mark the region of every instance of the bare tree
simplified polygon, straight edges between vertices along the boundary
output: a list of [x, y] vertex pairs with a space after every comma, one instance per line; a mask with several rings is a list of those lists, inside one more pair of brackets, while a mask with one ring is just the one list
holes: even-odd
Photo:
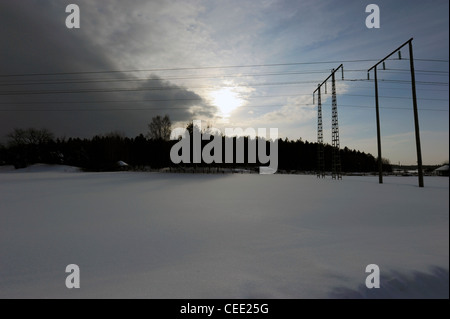
[[105, 134], [104, 137], [121, 140], [125, 138], [126, 136], [124, 132], [117, 130], [115, 130]]
[[147, 134], [147, 137], [154, 140], [170, 140], [171, 128], [171, 123], [170, 119], [168, 115], [165, 115], [163, 118], [159, 115], [155, 117], [153, 117], [151, 122], [148, 126], [149, 130]]
[[14, 131], [8, 134], [7, 137], [11, 146], [35, 145], [40, 145], [45, 144], [53, 140], [54, 136], [53, 133], [46, 129], [37, 129], [33, 128], [23, 129], [15, 128]]
[[201, 126], [194, 125], [193, 121], [191, 121], [186, 125], [186, 129], [191, 137], [193, 134], [195, 129], [195, 132], [199, 132], [201, 134], [210, 133], [211, 125], [209, 124], [208, 123], [207, 127], [202, 129]]
[[54, 138], [53, 133], [46, 129], [36, 129], [34, 128], [22, 129], [17, 128], [7, 135], [9, 149], [11, 153], [13, 163], [16, 168], [22, 168], [32, 163], [44, 162], [51, 160], [52, 155], [49, 147]]
[[383, 171], [390, 172], [392, 172], [392, 167], [391, 163], [389, 159], [383, 157], [382, 160], [382, 167]]

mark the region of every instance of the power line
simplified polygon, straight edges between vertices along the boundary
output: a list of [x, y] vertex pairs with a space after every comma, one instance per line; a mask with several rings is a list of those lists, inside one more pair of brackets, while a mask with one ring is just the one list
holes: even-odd
[[[150, 91], [169, 90], [178, 90], [201, 89], [217, 89], [217, 86], [206, 86], [184, 87], [173, 85], [172, 86], [160, 87], [152, 87], [130, 88], [119, 88], [99, 89], [101, 88], [93, 89], [65, 90], [45, 90], [23, 91], [6, 91], [0, 92], [0, 95], [25, 95], [48, 94], [62, 94], [85, 93], [97, 93], [120, 92]], [[220, 85], [221, 88], [225, 87], [229, 87], [233, 88], [242, 87], [269, 86], [287, 85], [308, 84], [317, 83], [317, 81], [296, 81], [294, 82], [279, 82], [257, 83], [242, 85]]]
[[[356, 105], [352, 105], [340, 104], [340, 106], [346, 107], [361, 108], [374, 109], [374, 106], [368, 106]], [[449, 112], [449, 110], [447, 109], [441, 109], [429, 108], [423, 109], [425, 108], [420, 108], [417, 110], [424, 111], [436, 111]], [[378, 107], [381, 109], [386, 109], [405, 110], [409, 111], [411, 110], [410, 108], [396, 107]]]
[[[416, 57], [415, 61], [430, 62], [439, 62], [448, 63], [449, 61], [450, 60], [438, 59], [417, 59]], [[402, 58], [402, 60], [408, 60], [410, 59], [406, 59]]]
[[[192, 101], [203, 101], [206, 99], [200, 98], [175, 98], [171, 99], [153, 99], [131, 100], [111, 100], [89, 101], [43, 101], [21, 102], [0, 102], [0, 104], [17, 105], [49, 104], [86, 104], [109, 103], [131, 103], [154, 102], [169, 102]], [[293, 97], [310, 96], [310, 94], [282, 94], [280, 95], [272, 95], [262, 96], [246, 97], [245, 100], [252, 99], [270, 98], [285, 97]], [[341, 93], [340, 96], [345, 95], [345, 96], [362, 97], [368, 97], [373, 98], [372, 95], [357, 94]], [[399, 99], [403, 99], [407, 100], [411, 99], [410, 97], [392, 96], [378, 96], [381, 98]], [[425, 98], [420, 98], [417, 100], [430, 101], [442, 101], [446, 102], [449, 99]]]
[[[436, 89], [430, 88], [426, 87], [428, 88], [419, 88], [418, 90], [429, 92], [431, 91], [436, 92], [449, 92], [449, 90], [447, 89]], [[410, 88], [400, 87], [383, 87], [382, 90], [404, 90], [411, 91], [411, 89]], [[360, 86], [352, 85], [351, 88], [373, 90], [373, 87], [365, 86]]]
[[128, 70], [118, 70], [96, 71], [65, 72], [47, 73], [36, 73], [0, 74], [0, 77], [12, 77], [35, 76], [72, 75], [79, 74], [97, 74], [120, 73], [143, 72], [179, 71], [190, 70], [220, 69], [241, 68], [268, 67], [284, 66], [305, 65], [326, 64], [345, 63], [372, 62], [376, 60], [368, 59], [363, 59], [361, 60], [333, 61], [298, 62], [284, 63], [262, 64], [236, 65], [220, 66], [187, 67], [169, 68], [138, 69]]
[[[90, 89], [66, 90], [45, 90], [23, 91], [6, 91], [0, 92], [0, 95], [19, 95], [64, 94], [89, 93], [97, 93], [120, 92], [152, 91], [165, 90], [178, 90], [201, 89], [215, 89], [218, 87], [210, 86], [184, 87], [174, 86], [158, 87], [128, 88]], [[219, 87], [232, 87], [230, 88], [245, 87], [270, 86], [278, 86], [304, 84], [313, 84], [320, 81], [315, 80], [311, 80], [309, 81], [277, 82], [255, 83], [240, 85], [222, 85]], [[422, 85], [449, 85], [445, 82], [439, 82], [417, 81], [415, 82]], [[394, 80], [378, 80], [381, 81], [400, 84], [404, 83], [410, 83], [410, 81]], [[369, 81], [365, 79], [347, 79], [342, 81], [348, 81], [352, 82], [357, 81]]]
[[[441, 82], [423, 81], [416, 81], [416, 84], [427, 85], [447, 86], [450, 84], [447, 82]], [[403, 84], [409, 84], [412, 82], [410, 81], [406, 80], [402, 80], [382, 79], [378, 79], [378, 81], [385, 82]], [[371, 80], [365, 79], [345, 79], [340, 81], [357, 82], [373, 82], [372, 78]]]
[[[433, 74], [430, 72], [421, 72], [417, 71], [414, 73], [424, 76], [441, 76], [448, 77], [448, 72], [447, 74], [443, 73], [437, 73]], [[387, 70], [383, 70], [383, 73], [396, 74], [406, 74], [402, 71], [396, 71], [385, 69]]]
[[[410, 100], [412, 98], [410, 97], [389, 96], [378, 96], [381, 98], [400, 99]], [[443, 99], [425, 98], [420, 98], [417, 100], [434, 101], [448, 101], [448, 99]], [[344, 93], [340, 95], [344, 95], [358, 97], [368, 97], [373, 98], [373, 96], [371, 95], [366, 95], [352, 94], [348, 94]]]
[[[436, 73], [449, 74], [449, 72], [447, 71], [428, 70], [420, 70], [416, 69], [415, 72], [432, 73]], [[405, 69], [388, 68], [384, 69], [383, 70], [383, 71], [388, 70], [399, 71], [406, 72], [410, 72], [410, 70], [406, 69]]]
[[[441, 82], [423, 81], [415, 81], [416, 84], [428, 85], [447, 86], [450, 84], [447, 82]], [[378, 80], [382, 82], [399, 83], [409, 84], [412, 82], [408, 80], [394, 80], [380, 79]]]
[[[135, 111], [158, 110], [188, 110], [190, 107], [144, 107], [138, 108], [132, 107], [134, 108], [104, 108], [100, 109], [84, 108], [58, 109], [54, 108], [36, 109], [29, 108], [25, 109], [0, 109], [1, 112], [71, 112], [84, 111], [97, 112], [120, 111]], [[287, 106], [285, 105], [278, 104], [276, 105], [246, 105], [238, 107], [240, 108], [260, 108], [269, 107], [274, 108]], [[348, 107], [370, 109], [374, 109], [374, 106], [341, 104], [339, 106]], [[421, 107], [420, 111], [439, 111], [448, 112], [448, 109], [422, 108]], [[410, 108], [396, 107], [379, 107], [382, 109], [406, 110], [410, 110]], [[310, 103], [298, 105], [292, 105], [296, 107], [309, 106], [316, 106]]]
[[[195, 70], [218, 69], [244, 68], [267, 67], [289, 66], [300, 65], [330, 64], [343, 63], [350, 63], [371, 62], [378, 61], [375, 59], [361, 59], [359, 60], [326, 61], [299, 62], [283, 63], [259, 64], [237, 65], [215, 66], [184, 67], [170, 68], [135, 69], [123, 70], [88, 71], [68, 72], [40, 73], [28, 73], [6, 74], [0, 74], [0, 77], [13, 77], [36, 76], [54, 76], [67, 75], [90, 74], [124, 73], [143, 72], [151, 72], [174, 71]], [[448, 60], [430, 59], [416, 59], [417, 61], [434, 62], [448, 62]], [[392, 60], [400, 60], [398, 59], [389, 59]], [[407, 59], [401, 59], [406, 61]]]
[[[220, 74], [203, 76], [193, 75], [188, 75], [181, 77], [177, 76], [173, 77], [167, 76], [163, 77], [143, 78], [111, 78], [89, 79], [67, 79], [49, 80], [45, 79], [38, 82], [0, 82], [0, 86], [32, 85], [38, 85], [71, 84], [90, 83], [113, 82], [127, 82], [150, 81], [180, 80], [202, 79], [225, 78], [230, 78], [270, 76], [304, 75], [311, 74], [316, 74], [329, 73], [329, 70], [311, 70], [307, 71], [299, 71], [291, 72], [293, 71], [270, 73], [250, 73], [244, 74], [240, 73], [236, 74]], [[346, 72], [363, 72], [366, 70], [360, 69], [353, 70], [346, 70]]]
[[[227, 78], [257, 77], [301, 75], [316, 74], [329, 73], [329, 70], [311, 70], [307, 71], [295, 71], [263, 73], [248, 73], [207, 75], [201, 76], [197, 75], [173, 76], [142, 78], [116, 78], [84, 79], [65, 79], [51, 80], [45, 79], [38, 82], [0, 82], [0, 86], [36, 85], [48, 85], [71, 84], [94, 83], [128, 82], [153, 81], [178, 80], [191, 80], [204, 79]], [[426, 74], [436, 72], [438, 76], [444, 76], [449, 72], [441, 71], [423, 71], [417, 70], [416, 73], [422, 73]], [[397, 69], [386, 69], [386, 73], [399, 73], [409, 70]], [[362, 69], [356, 69], [354, 70], [346, 70], [346, 72], [366, 72]]]
[[[324, 71], [317, 71], [295, 72], [262, 73], [258, 73], [227, 75], [217, 75], [201, 76], [189, 75], [181, 77], [147, 78], [140, 78], [110, 79], [89, 79], [85, 80], [75, 79], [66, 79], [55, 81], [48, 82], [48, 80], [44, 80], [45, 82], [28, 82], [10, 83], [12, 82], [4, 83], [0, 83], [0, 86], [30, 85], [61, 84], [69, 84], [90, 83], [113, 82], [127, 82], [150, 81], [179, 80], [183, 79], [181, 80], [221, 78], [240, 77], [249, 77], [272, 76], [297, 75], [315, 74], [328, 73], [329, 69]], [[365, 71], [363, 70], [349, 70], [346, 72], [361, 71]]]

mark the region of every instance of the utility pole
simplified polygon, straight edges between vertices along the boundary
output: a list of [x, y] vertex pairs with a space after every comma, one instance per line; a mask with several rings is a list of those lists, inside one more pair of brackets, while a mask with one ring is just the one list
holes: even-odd
[[379, 177], [379, 183], [382, 184], [383, 182], [382, 158], [381, 149], [381, 143], [380, 124], [379, 105], [378, 90], [377, 69], [377, 67], [374, 68], [375, 87], [375, 91], [376, 113], [376, 117], [377, 135], [377, 139], [378, 157], [377, 161], [378, 165]]
[[322, 85], [325, 85], [325, 93], [327, 88], [326, 84], [329, 79], [332, 78], [332, 179], [342, 179], [341, 171], [340, 150], [339, 134], [338, 119], [337, 104], [335, 80], [335, 74], [340, 68], [342, 72], [342, 79], [344, 79], [343, 63], [337, 68], [332, 70], [330, 75], [321, 83], [313, 93], [313, 98], [316, 91], [318, 94], [318, 166], [317, 177], [324, 177], [324, 162], [323, 139], [322, 113], [321, 94], [321, 89]]
[[333, 69], [332, 76], [332, 179], [342, 179], [341, 170], [340, 150], [339, 131], [338, 120], [337, 103], [335, 81], [335, 73]]
[[409, 44], [410, 66], [411, 76], [412, 89], [413, 107], [414, 117], [415, 129], [416, 147], [417, 155], [418, 173], [419, 183], [419, 187], [424, 187], [422, 163], [421, 146], [420, 142], [419, 123], [418, 117], [417, 100], [416, 94], [415, 79], [414, 62], [413, 58], [412, 37], [408, 42]]
[[413, 108], [415, 129], [415, 133], [417, 156], [419, 187], [424, 187], [423, 175], [422, 160], [420, 140], [419, 122], [418, 118], [417, 103], [416, 91], [415, 84], [415, 79], [414, 64], [412, 44], [413, 38], [411, 38], [396, 49], [369, 69], [368, 74], [374, 68], [375, 82], [375, 98], [376, 102], [377, 124], [378, 155], [379, 177], [380, 183], [382, 183], [382, 169], [380, 169], [381, 161], [381, 147], [380, 134], [379, 115], [378, 94], [377, 71], [377, 66], [383, 62], [383, 69], [386, 61], [389, 57], [398, 52], [399, 56], [399, 59], [401, 59], [401, 54], [400, 49], [408, 44], [409, 48], [410, 69], [411, 75], [412, 90]]
[[325, 177], [324, 166], [324, 155], [323, 134], [322, 114], [321, 95], [321, 90], [319, 85], [318, 90], [318, 128], [317, 149], [318, 149], [317, 156], [318, 161], [317, 166], [317, 177], [319, 178], [323, 178]]

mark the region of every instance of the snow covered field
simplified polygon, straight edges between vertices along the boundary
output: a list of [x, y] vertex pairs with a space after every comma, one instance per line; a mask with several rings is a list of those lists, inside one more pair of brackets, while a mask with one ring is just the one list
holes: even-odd
[[[125, 172], [109, 173], [83, 173], [69, 167], [36, 166], [23, 170], [0, 169], [0, 298], [33, 297], [82, 298], [334, 298], [449, 297], [449, 178], [426, 177], [424, 189], [417, 187], [417, 177], [386, 177], [384, 185], [378, 185], [378, 177], [344, 177], [344, 181], [320, 180], [313, 176], [291, 175], [202, 175]], [[67, 264], [77, 264], [81, 271], [81, 288], [68, 290], [65, 285]], [[381, 288], [368, 290], [365, 285], [367, 264], [377, 264], [381, 271]]]

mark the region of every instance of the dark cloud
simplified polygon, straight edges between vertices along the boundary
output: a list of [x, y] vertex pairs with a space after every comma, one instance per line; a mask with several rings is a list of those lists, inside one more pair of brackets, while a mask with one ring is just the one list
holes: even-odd
[[[15, 127], [46, 127], [58, 135], [87, 137], [111, 131], [121, 131], [130, 136], [145, 132], [147, 124], [156, 114], [168, 114], [173, 121], [187, 121], [199, 115], [212, 116], [215, 109], [207, 104], [198, 94], [151, 74], [142, 72], [126, 73], [78, 73], [89, 71], [102, 71], [117, 70], [117, 56], [112, 53], [114, 45], [120, 46], [124, 44], [109, 41], [108, 45], [99, 45], [99, 41], [83, 28], [70, 30], [65, 27], [65, 7], [68, 3], [57, 1], [0, 2], [0, 39], [3, 44], [0, 53], [0, 71], [2, 75], [21, 74], [48, 74], [28, 76], [0, 76], [0, 137], [2, 138]], [[57, 76], [53, 73], [64, 73]]]

